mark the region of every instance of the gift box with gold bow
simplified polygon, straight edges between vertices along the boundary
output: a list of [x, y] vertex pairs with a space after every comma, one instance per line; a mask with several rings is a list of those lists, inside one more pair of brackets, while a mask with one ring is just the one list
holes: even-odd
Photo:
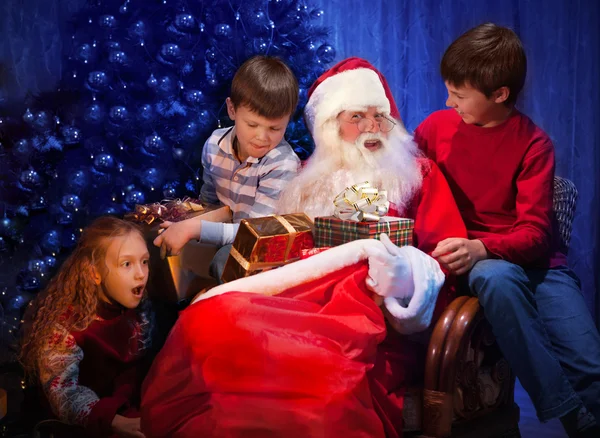
[[175, 303], [191, 298], [202, 289], [216, 284], [216, 280], [209, 275], [209, 265], [218, 248], [214, 245], [204, 243], [196, 241], [191, 241], [186, 244], [179, 255], [161, 258], [160, 249], [153, 245], [154, 239], [158, 236], [159, 224], [167, 220], [175, 222], [201, 215], [204, 220], [215, 222], [232, 222], [232, 217], [230, 207], [202, 204], [197, 200], [189, 198], [166, 200], [160, 203], [144, 205], [137, 205], [135, 211], [125, 215], [126, 219], [140, 223], [151, 255], [150, 260], [150, 277], [148, 283], [148, 293], [155, 299]]
[[314, 247], [312, 231], [313, 227], [312, 221], [303, 213], [298, 213], [280, 216], [276, 215], [242, 220], [222, 275], [222, 280], [226, 282], [258, 273], [300, 259], [302, 250]]
[[389, 208], [386, 191], [375, 188], [368, 181], [347, 188], [334, 199], [335, 211], [334, 216], [326, 217], [316, 217], [314, 234], [315, 242], [315, 247], [326, 247], [337, 246], [354, 240], [372, 238], [378, 239], [381, 234], [386, 233], [397, 246], [412, 245], [413, 239], [414, 221], [410, 219], [385, 216]]
[[339, 219], [333, 216], [327, 217], [316, 217], [314, 222], [315, 226], [314, 233], [315, 247], [328, 247], [337, 246], [352, 241], [362, 239], [379, 239], [380, 234], [387, 233], [392, 242], [398, 246], [413, 245], [413, 236], [414, 222], [412, 219], [389, 217], [383, 217], [377, 222], [359, 222]]

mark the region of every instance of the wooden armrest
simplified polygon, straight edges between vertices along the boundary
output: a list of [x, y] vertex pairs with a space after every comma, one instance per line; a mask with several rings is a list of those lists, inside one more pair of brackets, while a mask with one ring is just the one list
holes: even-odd
[[435, 326], [430, 340], [425, 363], [425, 370], [424, 389], [434, 390], [438, 390], [440, 371], [440, 365], [447, 337], [451, 327], [460, 309], [470, 298], [466, 296], [461, 296], [452, 301], [448, 307], [444, 311]]
[[423, 399], [423, 418], [428, 420], [424, 421], [422, 427], [425, 436], [438, 437], [449, 437], [451, 432], [454, 409], [453, 401], [455, 385], [454, 379], [457, 367], [460, 360], [459, 353], [469, 344], [471, 331], [484, 316], [475, 297], [462, 296], [455, 299], [445, 310], [435, 327], [429, 347], [427, 355]]
[[454, 392], [457, 367], [460, 360], [460, 355], [469, 344], [472, 331], [484, 317], [483, 312], [476, 297], [470, 297], [466, 303], [460, 308], [456, 317], [453, 322], [447, 337], [444, 347], [442, 363], [440, 367], [439, 386], [439, 391], [452, 393]]

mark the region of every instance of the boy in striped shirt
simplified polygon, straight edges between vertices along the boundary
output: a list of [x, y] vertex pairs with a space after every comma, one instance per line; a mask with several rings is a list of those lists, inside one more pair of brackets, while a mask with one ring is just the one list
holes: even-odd
[[202, 151], [203, 181], [200, 198], [206, 203], [228, 205], [233, 212], [233, 224], [217, 223], [201, 220], [201, 216], [175, 223], [165, 222], [160, 226], [165, 229], [154, 241], [155, 246], [163, 247], [172, 255], [178, 254], [186, 243], [193, 239], [221, 246], [210, 265], [211, 274], [219, 281], [241, 219], [265, 216], [275, 212], [275, 206], [281, 191], [296, 174], [300, 163], [292, 148], [284, 138], [286, 127], [298, 103], [298, 83], [292, 71], [280, 59], [264, 56], [256, 56], [248, 60], [237, 70], [232, 82], [231, 93], [226, 102], [229, 117], [234, 121], [234, 126], [215, 130], [206, 142]]

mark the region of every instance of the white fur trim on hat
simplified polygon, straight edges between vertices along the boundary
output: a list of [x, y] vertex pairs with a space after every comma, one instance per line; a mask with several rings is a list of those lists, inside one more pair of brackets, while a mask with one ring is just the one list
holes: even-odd
[[382, 83], [377, 73], [370, 69], [364, 68], [349, 70], [338, 73], [326, 79], [314, 89], [305, 107], [305, 121], [312, 135], [316, 127], [320, 127], [327, 120], [346, 110], [363, 110], [369, 107], [375, 107], [384, 113], [390, 114], [391, 107]]

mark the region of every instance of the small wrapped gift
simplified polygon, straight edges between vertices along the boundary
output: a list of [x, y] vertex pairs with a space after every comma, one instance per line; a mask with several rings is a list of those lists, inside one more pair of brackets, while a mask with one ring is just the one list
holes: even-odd
[[205, 207], [196, 199], [186, 197], [182, 200], [178, 199], [169, 199], [158, 203], [143, 205], [135, 205], [135, 211], [125, 214], [125, 219], [131, 221], [150, 225], [156, 221], [169, 221], [176, 222], [194, 216], [200, 212], [204, 211]]
[[413, 237], [414, 221], [410, 219], [398, 218], [385, 216], [389, 209], [389, 204], [386, 191], [375, 188], [367, 181], [347, 188], [335, 197], [333, 202], [335, 206], [334, 216], [328, 217], [315, 217], [315, 248], [328, 247], [340, 245], [355, 240], [373, 238], [378, 239], [382, 233], [387, 233], [392, 242], [399, 246], [412, 245]]
[[242, 220], [222, 275], [222, 280], [226, 282], [247, 276], [300, 259], [302, 250], [314, 247], [312, 231], [313, 225], [312, 221], [303, 213], [278, 216], [276, 215]]
[[232, 217], [230, 208], [226, 206], [204, 205], [193, 199], [187, 198], [181, 200], [167, 200], [160, 203], [145, 205], [137, 205], [135, 211], [126, 215], [126, 219], [141, 223], [150, 254], [150, 276], [148, 284], [148, 292], [153, 298], [176, 303], [192, 297], [202, 289], [216, 284], [216, 280], [209, 275], [209, 266], [218, 248], [214, 245], [193, 241], [188, 242], [178, 256], [169, 256], [162, 260], [160, 254], [160, 249], [153, 245], [154, 239], [158, 236], [159, 224], [167, 220], [175, 222], [201, 215], [204, 220], [215, 222], [232, 222]]
[[315, 247], [326, 247], [337, 246], [354, 240], [365, 239], [379, 239], [380, 234], [387, 233], [392, 242], [398, 246], [412, 245], [413, 241], [414, 220], [410, 219], [384, 216], [378, 222], [359, 222], [340, 219], [334, 216], [328, 217], [316, 217], [314, 234], [315, 242]]

